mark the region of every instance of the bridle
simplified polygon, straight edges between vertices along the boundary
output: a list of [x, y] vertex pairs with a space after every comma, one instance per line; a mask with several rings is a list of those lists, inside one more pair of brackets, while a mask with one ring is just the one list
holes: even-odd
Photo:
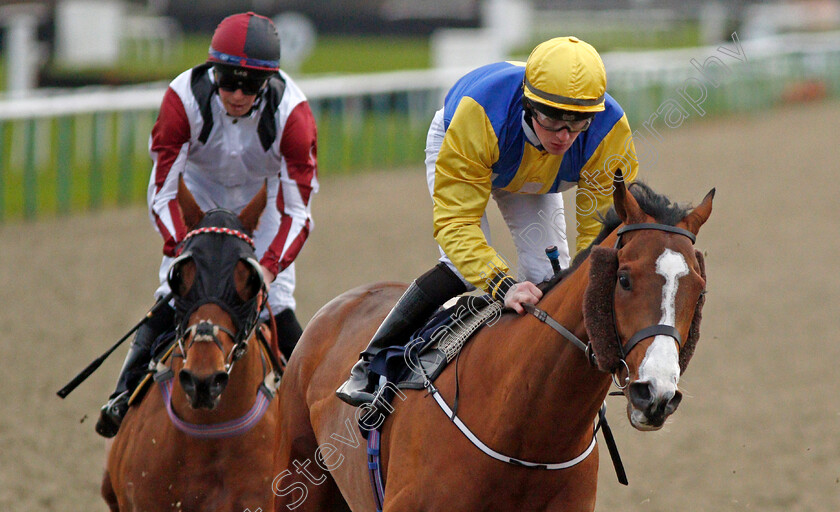
[[[168, 417], [175, 428], [191, 437], [202, 439], [218, 439], [238, 436], [246, 433], [259, 423], [267, 411], [279, 385], [282, 368], [274, 354], [263, 330], [258, 328], [260, 314], [267, 306], [267, 288], [260, 265], [255, 255], [255, 244], [239, 218], [231, 211], [218, 208], [205, 213], [197, 225], [182, 239], [177, 256], [170, 266], [167, 279], [175, 302], [177, 346], [181, 353], [171, 357], [183, 357], [182, 367], [186, 367], [188, 350], [196, 343], [213, 343], [221, 352], [224, 358], [224, 371], [229, 377], [235, 362], [246, 354], [251, 337], [255, 337], [263, 368], [263, 378], [257, 387], [256, 398], [251, 408], [238, 418], [217, 423], [191, 423], [177, 416], [172, 404], [173, 379], [175, 375], [171, 359], [168, 365], [163, 362], [176, 346], [170, 346], [169, 351], [158, 363], [154, 380], [159, 384]], [[233, 325], [232, 330], [204, 317], [191, 324], [187, 324], [200, 308], [208, 304], [213, 304], [225, 312]], [[240, 274], [236, 273], [241, 262], [251, 267], [245, 278], [245, 287], [253, 296], [242, 293]], [[223, 332], [234, 344], [228, 353], [219, 337]], [[192, 261], [194, 273], [188, 276], [181, 272], [183, 263]], [[277, 338], [273, 319], [269, 315], [271, 336]], [[187, 284], [183, 280], [186, 276], [191, 280]]]
[[[674, 326], [663, 324], [656, 324], [641, 329], [633, 334], [623, 345], [619, 334], [615, 311], [615, 305], [613, 302], [613, 326], [620, 353], [620, 363], [624, 366], [627, 375], [621, 384], [616, 377], [617, 372], [613, 373], [613, 381], [620, 390], [624, 390], [629, 383], [630, 373], [626, 358], [639, 342], [653, 336], [662, 335], [670, 337], [676, 341], [679, 348], [678, 351], [682, 349], [683, 341], [679, 332]], [[687, 237], [693, 245], [696, 241], [696, 236], [688, 230], [674, 226], [652, 223], [638, 223], [622, 226], [617, 231], [617, 238], [613, 248], [620, 249], [623, 234], [634, 231], [647, 230], [654, 230], [677, 234]]]
[[[626, 342], [622, 343], [619, 334], [615, 311], [615, 306], [613, 302], [612, 307], [612, 323], [620, 354], [620, 362], [628, 372], [623, 384], [619, 382], [616, 376], [618, 370], [612, 374], [614, 382], [619, 389], [624, 390], [629, 382], [629, 368], [626, 362], [626, 358], [639, 342], [652, 336], [661, 335], [673, 338], [682, 350], [683, 340], [678, 330], [673, 326], [662, 324], [657, 324], [642, 328], [629, 337]], [[577, 347], [584, 351], [589, 362], [593, 367], [598, 367], [591, 343], [585, 343], [554, 319], [546, 312], [532, 305], [523, 305], [526, 311], [548, 325]], [[622, 235], [629, 232], [644, 230], [654, 230], [677, 234], [687, 237], [694, 244], [696, 240], [696, 236], [688, 230], [674, 226], [652, 223], [638, 223], [621, 226], [617, 231], [617, 238], [613, 248], [618, 249], [622, 247]]]
[[[202, 296], [193, 290], [199, 288], [198, 281], [205, 279], [196, 272], [195, 282], [185, 296], [175, 298], [176, 310], [181, 319], [176, 326], [176, 340], [186, 363], [187, 351], [196, 343], [205, 343], [212, 342], [225, 356], [225, 370], [229, 375], [234, 364], [238, 360], [246, 353], [249, 341], [256, 328], [259, 317], [267, 302], [258, 303], [258, 297], [266, 294], [267, 288], [257, 261], [254, 255], [254, 243], [251, 237], [240, 230], [225, 227], [208, 226], [193, 229], [183, 239], [180, 254], [171, 264], [169, 274], [171, 283], [176, 266], [188, 259], [200, 256], [202, 251], [192, 247], [200, 239], [200, 235], [212, 234], [235, 238], [235, 244], [240, 246], [240, 254], [237, 259], [245, 262], [253, 267], [253, 271], [259, 280], [259, 290], [252, 299], [245, 301], [239, 300], [240, 304], [230, 305], [236, 298], [228, 283], [220, 288], [212, 288], [214, 295]], [[233, 320], [237, 330], [232, 331], [207, 319], [203, 319], [187, 326], [187, 321], [199, 307], [210, 302], [222, 308]], [[225, 333], [233, 343], [233, 347], [225, 354], [224, 346], [219, 338], [219, 333]], [[189, 337], [189, 343], [185, 346], [183, 341]], [[209, 214], [220, 210], [235, 215], [220, 209], [207, 212]]]

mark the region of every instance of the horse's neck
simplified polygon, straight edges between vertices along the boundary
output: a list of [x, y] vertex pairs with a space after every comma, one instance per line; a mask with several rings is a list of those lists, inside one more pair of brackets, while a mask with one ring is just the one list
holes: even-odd
[[[579, 404], [584, 414], [593, 417], [597, 412], [609, 388], [610, 378], [589, 364], [585, 353], [570, 341], [546, 326], [541, 326], [538, 336], [544, 346], [548, 344], [559, 345], [559, 357], [553, 362], [549, 357], [543, 358], [539, 364], [549, 370], [556, 384], [558, 397]], [[588, 334], [585, 327], [583, 307], [584, 295], [589, 282], [588, 278], [590, 267], [587, 259], [570, 275], [553, 289], [537, 305], [586, 344], [588, 340]]]
[[[494, 378], [505, 391], [504, 413], [496, 420], [520, 430], [533, 448], [556, 457], [574, 455], [580, 444], [590, 442], [594, 418], [609, 389], [609, 376], [591, 367], [582, 351], [551, 328], [530, 315], [509, 319], [510, 324], [501, 327], [505, 336], [497, 336], [489, 349], [488, 362]], [[588, 280], [589, 263], [585, 262], [577, 270], [548, 293], [537, 305], [582, 340], [587, 340], [582, 311], [583, 296]], [[558, 439], [569, 440], [568, 446], [559, 446]], [[507, 348], [500, 350], [500, 342]]]
[[174, 412], [185, 421], [198, 424], [213, 424], [236, 419], [245, 415], [254, 404], [257, 397], [257, 390], [264, 377], [259, 343], [253, 336], [249, 343], [248, 349], [240, 359], [235, 362], [227, 385], [220, 398], [219, 405], [212, 411], [194, 409], [190, 406], [180, 385], [176, 380], [171, 400]]

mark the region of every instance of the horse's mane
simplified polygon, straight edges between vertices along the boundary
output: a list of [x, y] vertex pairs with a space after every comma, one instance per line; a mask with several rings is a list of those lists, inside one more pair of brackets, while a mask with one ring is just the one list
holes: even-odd
[[[657, 193], [644, 183], [637, 181], [630, 184], [628, 188], [643, 211], [655, 219], [657, 223], [674, 226], [684, 218], [691, 210], [691, 205], [678, 205], [665, 196]], [[591, 244], [577, 254], [569, 267], [563, 270], [547, 281], [539, 285], [540, 289], [544, 292], [548, 291], [577, 269], [584, 260], [588, 257], [592, 247], [597, 246], [613, 231], [622, 223], [613, 206], [599, 220], [602, 224], [601, 230]]]

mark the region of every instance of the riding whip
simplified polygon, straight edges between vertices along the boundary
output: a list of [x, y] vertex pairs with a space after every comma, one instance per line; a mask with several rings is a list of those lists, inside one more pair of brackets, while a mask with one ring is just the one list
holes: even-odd
[[167, 303], [174, 296], [171, 292], [158, 300], [147, 313], [141, 321], [139, 322], [103, 354], [93, 361], [82, 371], [67, 384], [56, 393], [62, 399], [68, 395], [79, 385], [98, 369], [98, 368], [124, 341], [136, 331], [163, 305]]
[[545, 249], [546, 254], [551, 263], [554, 275], [556, 275], [562, 270], [561, 266], [559, 262], [559, 251], [557, 247], [552, 245]]

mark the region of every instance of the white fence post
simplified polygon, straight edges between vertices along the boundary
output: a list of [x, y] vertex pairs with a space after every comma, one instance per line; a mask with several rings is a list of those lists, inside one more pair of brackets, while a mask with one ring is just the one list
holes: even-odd
[[37, 3], [17, 4], [0, 7], [0, 22], [5, 28], [5, 48], [6, 90], [12, 95], [17, 97], [25, 95], [36, 86], [37, 71], [41, 58], [41, 47], [37, 40], [37, 24], [46, 12], [46, 6]]

